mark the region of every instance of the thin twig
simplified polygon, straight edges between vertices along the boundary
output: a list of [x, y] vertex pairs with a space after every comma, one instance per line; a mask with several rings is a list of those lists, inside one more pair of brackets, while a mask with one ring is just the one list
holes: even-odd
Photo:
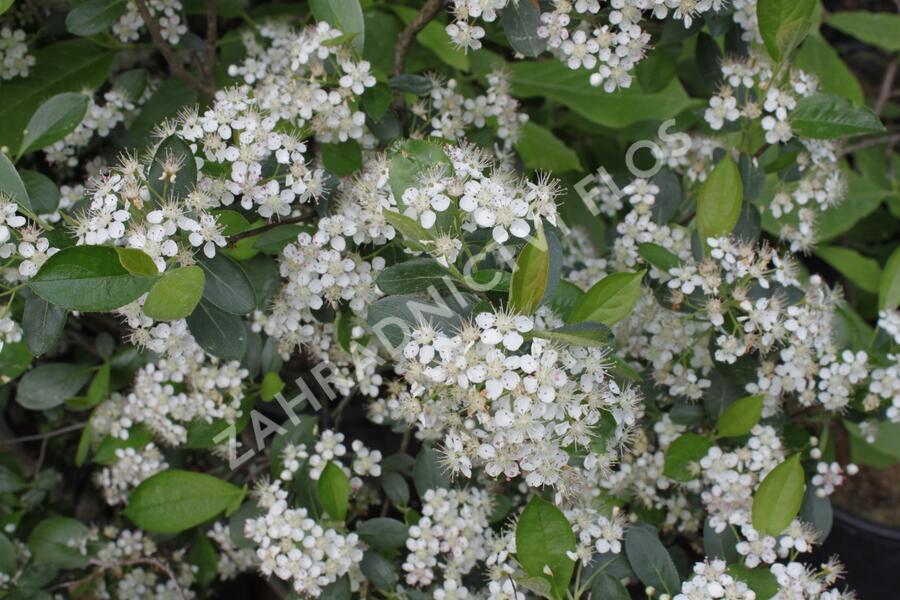
[[445, 1], [443, 0], [427, 0], [421, 10], [410, 22], [399, 35], [394, 50], [394, 76], [398, 76], [402, 74], [405, 66], [406, 58], [415, 36], [420, 31], [437, 15]]
[[234, 234], [227, 237], [228, 244], [232, 245], [243, 239], [255, 236], [282, 225], [294, 224], [303, 222], [309, 218], [309, 214], [304, 213], [303, 215], [269, 223], [265, 225]]
[[0, 444], [7, 445], [35, 441], [44, 441], [50, 438], [65, 434], [74, 431], [82, 429], [87, 425], [87, 421], [71, 425], [49, 432], [41, 434], [36, 434], [8, 439], [0, 440]]
[[218, 34], [217, 29], [217, 0], [207, 0], [207, 20], [206, 43], [206, 54], [204, 63], [204, 67], [206, 72], [207, 83], [211, 88], [215, 88], [215, 74], [216, 52]]
[[900, 141], [900, 134], [894, 134], [886, 137], [874, 137], [866, 139], [854, 145], [848, 146], [841, 151], [841, 155], [847, 155], [862, 149], [883, 144], [892, 144]]
[[150, 12], [145, 0], [134, 0], [144, 23], [148, 30], [154, 44], [163, 56], [173, 74], [184, 82], [189, 87], [209, 97], [214, 96], [215, 88], [195, 78], [181, 63], [172, 47], [162, 36], [159, 24]]
[[874, 109], [876, 114], [880, 117], [893, 89], [893, 85], [897, 70], [898, 65], [897, 58], [893, 58], [889, 64], [886, 70]]

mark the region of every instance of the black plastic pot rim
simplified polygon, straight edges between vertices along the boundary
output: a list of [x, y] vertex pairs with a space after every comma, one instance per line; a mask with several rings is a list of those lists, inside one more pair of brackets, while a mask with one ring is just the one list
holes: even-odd
[[833, 508], [834, 517], [849, 526], [869, 535], [896, 542], [900, 542], [900, 529], [887, 525], [879, 524], [849, 512], [835, 505]]

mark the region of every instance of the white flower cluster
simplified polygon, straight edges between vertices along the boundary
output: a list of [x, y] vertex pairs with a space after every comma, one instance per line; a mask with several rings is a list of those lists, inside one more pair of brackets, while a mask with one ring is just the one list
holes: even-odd
[[[550, 3], [552, 11], [542, 13], [537, 33], [546, 43], [550, 51], [571, 69], [585, 69], [591, 71], [590, 81], [593, 86], [602, 86], [608, 92], [631, 86], [633, 69], [646, 54], [651, 37], [643, 22], [647, 13], [654, 18], [663, 20], [671, 13], [674, 19], [683, 21], [685, 28], [690, 27], [694, 19], [711, 10], [718, 10], [726, 4], [724, 0], [579, 0], [556, 0]], [[509, 0], [453, 0], [455, 21], [445, 28], [455, 44], [463, 49], [479, 49], [485, 30], [471, 20], [478, 19], [488, 22], [496, 21], [501, 11], [508, 8]], [[600, 12], [608, 6], [609, 10], [606, 23], [600, 23]]]
[[[410, 526], [406, 547], [409, 552], [402, 565], [407, 585], [419, 587], [429, 587], [437, 577], [436, 569], [440, 568], [445, 598], [464, 597], [470, 592], [462, 585], [462, 578], [474, 568], [477, 562], [485, 560], [488, 555], [487, 543], [492, 534], [488, 521], [492, 504], [489, 492], [473, 487], [466, 490], [431, 489], [426, 491], [422, 499], [421, 518], [415, 525]], [[447, 595], [451, 586], [457, 596]]]
[[290, 508], [287, 501], [287, 492], [283, 490], [279, 481], [269, 484], [264, 484], [256, 491], [257, 505], [266, 512], [259, 517], [245, 521], [245, 535], [257, 545], [256, 553], [260, 563], [260, 569], [265, 576], [273, 575], [291, 583], [296, 593], [305, 596], [318, 597], [324, 588], [346, 574], [362, 560], [363, 552], [356, 534], [351, 533], [344, 535], [333, 529], [325, 529], [311, 518], [305, 508]]
[[674, 600], [713, 600], [717, 599], [740, 600], [756, 600], [756, 594], [742, 581], [728, 573], [726, 561], [715, 559], [715, 560], [696, 563], [693, 568], [694, 575], [689, 579], [683, 582], [680, 593], [674, 596]]
[[[554, 486], [561, 492], [569, 493], [585, 478], [571, 465], [567, 447], [574, 446], [585, 450], [583, 465], [589, 472], [598, 464], [595, 430], [607, 416], [613, 425], [602, 443], [609, 451], [623, 446], [641, 414], [641, 396], [632, 388], [620, 388], [608, 374], [606, 353], [596, 348], [557, 346], [542, 338], [524, 339], [537, 327], [534, 318], [502, 312], [478, 314], [473, 322], [464, 323], [458, 333], [450, 335], [425, 324], [415, 329], [404, 351], [405, 360], [397, 367], [410, 385], [410, 401], [422, 407], [414, 417], [416, 423], [427, 417], [439, 418], [445, 431], [443, 451], [450, 471], [471, 478], [473, 467], [483, 467], [490, 477], [522, 475], [531, 487]], [[421, 424], [429, 428], [437, 425], [426, 421]], [[538, 327], [544, 325], [544, 318], [539, 317]], [[426, 410], [427, 405], [437, 405], [434, 410]]]
[[[431, 135], [455, 143], [464, 142], [467, 129], [471, 127], [481, 129], [487, 126], [489, 119], [495, 119], [498, 137], [503, 141], [503, 152], [509, 152], [518, 140], [523, 126], [528, 120], [528, 115], [520, 110], [519, 102], [511, 94], [511, 87], [507, 73], [501, 70], [497, 70], [487, 75], [488, 86], [484, 94], [468, 98], [459, 92], [456, 80], [450, 78], [445, 84], [436, 76], [432, 77], [433, 86], [430, 95], [430, 107], [433, 114], [430, 120]], [[418, 101], [410, 108], [414, 114], [424, 119], [428, 119], [429, 111], [424, 101]]]
[[136, 328], [135, 335], [146, 336], [146, 346], [164, 356], [138, 369], [132, 389], [127, 394], [114, 393], [109, 400], [98, 407], [91, 417], [91, 429], [97, 435], [109, 434], [120, 439], [128, 439], [130, 427], [143, 424], [168, 445], [177, 446], [187, 442], [188, 426], [194, 420], [210, 423], [218, 419], [232, 425], [242, 414], [243, 382], [249, 373], [236, 361], [223, 362], [206, 356], [187, 330], [186, 322], [181, 320], [170, 323], [161, 323], [149, 329]]
[[151, 476], [168, 468], [163, 455], [152, 441], [141, 448], [117, 448], [115, 452], [116, 462], [109, 466], [104, 468], [95, 475], [95, 481], [102, 490], [108, 505], [126, 504], [129, 493], [143, 481]]
[[375, 79], [370, 73], [370, 63], [355, 59], [349, 45], [333, 41], [342, 34], [323, 21], [298, 31], [282, 23], [270, 23], [261, 27], [259, 34], [270, 43], [265, 48], [249, 36], [244, 39], [248, 56], [242, 64], [229, 66], [229, 76], [242, 78], [249, 85], [253, 86], [256, 105], [276, 118], [287, 121], [297, 128], [309, 127], [320, 142], [343, 142], [353, 138], [368, 146], [374, 139], [365, 129], [365, 113], [356, 109], [355, 96], [359, 96], [367, 88], [375, 85]]
[[[782, 87], [775, 87], [773, 80], [775, 65], [761, 50], [754, 50], [744, 59], [731, 58], [724, 60], [721, 67], [723, 82], [718, 94], [711, 97], [705, 118], [713, 130], [720, 130], [728, 123], [735, 123], [743, 119], [759, 123], [765, 133], [765, 142], [774, 145], [786, 143], [795, 138], [789, 119], [800, 98], [814, 95], [818, 90], [818, 82], [815, 77], [799, 70], [792, 70]], [[835, 144], [829, 141], [800, 138], [801, 152], [797, 162], [801, 177], [796, 181], [781, 183], [768, 209], [777, 220], [787, 215], [795, 215], [796, 223], [784, 221], [779, 236], [791, 243], [792, 251], [807, 250], [815, 241], [815, 220], [818, 212], [840, 204], [846, 193], [846, 183], [839, 168]]]
[[618, 554], [622, 551], [625, 526], [626, 521], [625, 516], [617, 506], [612, 509], [610, 516], [603, 515], [594, 507], [587, 505], [578, 505], [565, 510], [564, 514], [571, 524], [577, 540], [576, 550], [568, 555], [573, 560], [579, 560], [586, 565], [590, 564], [595, 554], [605, 554], [609, 553]]
[[354, 440], [351, 445], [352, 461], [349, 467], [340, 460], [347, 456], [347, 449], [343, 442], [345, 438], [344, 434], [330, 430], [323, 430], [311, 450], [304, 444], [287, 444], [282, 452], [283, 469], [279, 478], [285, 481], [291, 481], [296, 473], [305, 467], [309, 470], [303, 474], [313, 480], [319, 480], [323, 471], [329, 462], [334, 464], [343, 470], [350, 480], [351, 488], [356, 490], [361, 488], [363, 484], [361, 477], [379, 477], [382, 471], [380, 465], [382, 458], [381, 451], [368, 449], [361, 440]]
[[771, 426], [757, 425], [752, 429], [750, 438], [743, 447], [733, 451], [726, 451], [714, 445], [700, 461], [700, 477], [704, 486], [701, 497], [708, 514], [710, 526], [720, 533], [728, 526], [741, 527], [750, 527], [753, 492], [769, 472], [785, 460], [785, 452], [780, 438]]
[[29, 54], [26, 42], [26, 32], [21, 29], [13, 29], [4, 25], [0, 30], [0, 78], [7, 80], [19, 77], [26, 77], [35, 64], [36, 60], [34, 56]]
[[[186, 21], [182, 15], [183, 6], [180, 0], [147, 0], [145, 3], [150, 14], [158, 23], [162, 38], [172, 45], [177, 45], [187, 32]], [[135, 1], [129, 0], [126, 5], [126, 9], [123, 15], [114, 22], [111, 28], [114, 35], [124, 43], [138, 41], [144, 27], [144, 23]]]
[[[190, 589], [194, 581], [197, 568], [187, 561], [183, 550], [178, 550], [170, 554], [170, 561], [160, 557], [160, 552], [155, 542], [141, 531], [122, 530], [108, 525], [100, 531], [92, 531], [88, 540], [100, 543], [94, 560], [103, 568], [99, 573], [109, 575], [98, 578], [90, 592], [96, 597], [104, 599], [121, 598], [134, 598], [140, 600], [168, 600], [175, 598], [193, 599], [197, 595]], [[172, 579], [153, 565], [154, 560], [169, 567], [176, 579]]]
[[218, 555], [217, 572], [219, 577], [225, 581], [231, 580], [243, 573], [254, 569], [257, 565], [256, 553], [254, 548], [238, 548], [235, 544], [228, 526], [217, 521], [206, 535], [218, 546]]

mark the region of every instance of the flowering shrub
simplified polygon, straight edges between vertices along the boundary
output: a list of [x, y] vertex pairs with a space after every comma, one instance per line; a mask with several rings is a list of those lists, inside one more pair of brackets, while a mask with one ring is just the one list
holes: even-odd
[[0, 598], [197, 598], [270, 593], [285, 598], [801, 599], [853, 598], [840, 561], [811, 556], [831, 530], [831, 495], [868, 461], [896, 461], [900, 419], [900, 251], [894, 249], [900, 205], [891, 169], [894, 59], [869, 106], [857, 79], [823, 36], [851, 36], [892, 53], [897, 43], [880, 22], [897, 15], [824, 11], [815, 0], [427, 0], [424, 4], [343, 0], [278, 3], [154, 0], [18, 3], [0, 1], [0, 256], [3, 260], [0, 321]]

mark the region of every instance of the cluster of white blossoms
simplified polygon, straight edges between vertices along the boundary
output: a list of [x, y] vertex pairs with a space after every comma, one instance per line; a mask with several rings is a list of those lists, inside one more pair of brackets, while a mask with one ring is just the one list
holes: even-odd
[[465, 141], [466, 132], [472, 128], [481, 129], [487, 126], [489, 118], [496, 120], [496, 134], [503, 142], [502, 152], [510, 152], [520, 136], [522, 127], [528, 120], [528, 115], [520, 110], [520, 102], [511, 95], [511, 86], [508, 74], [502, 70], [495, 70], [487, 75], [488, 86], [484, 93], [469, 98], [459, 92], [456, 79], [448, 79], [445, 84], [439, 76], [432, 76], [432, 89], [429, 97], [430, 105], [423, 99], [414, 103], [410, 109], [413, 114], [426, 121], [430, 118], [431, 135], [454, 143]]
[[256, 568], [256, 550], [251, 547], [237, 548], [228, 525], [216, 521], [206, 534], [217, 546], [218, 552], [217, 575], [224, 581], [232, 580], [242, 573], [250, 571]]
[[[35, 275], [46, 260], [58, 251], [45, 236], [45, 231], [42, 225], [38, 222], [29, 223], [27, 219], [19, 213], [22, 209], [14, 200], [5, 193], [0, 192], [0, 259], [10, 259], [8, 265], [19, 263], [14, 271], [6, 270], [5, 274], [6, 280], [28, 279]], [[11, 332], [16, 332], [15, 328], [11, 328]]]
[[[142, 531], [120, 530], [113, 526], [106, 526], [100, 530], [92, 529], [87, 539], [75, 542], [84, 555], [89, 544], [97, 548], [93, 561], [98, 565], [101, 576], [96, 578], [90, 589], [93, 596], [100, 599], [131, 598], [143, 600], [167, 600], [174, 598], [193, 599], [197, 595], [190, 589], [195, 580], [197, 568], [186, 560], [185, 551], [181, 549], [174, 551], [167, 557], [162, 557], [156, 543]], [[169, 574], [158, 568], [157, 564], [164, 565], [169, 571]], [[175, 579], [170, 578], [170, 572]]]
[[583, 503], [564, 510], [564, 514], [571, 524], [576, 537], [576, 549], [568, 555], [573, 560], [579, 560], [585, 565], [591, 564], [594, 556], [598, 554], [621, 554], [626, 522], [625, 516], [618, 507], [613, 507], [609, 517], [603, 514], [592, 506]]
[[[592, 0], [555, 0], [546, 6], [553, 9], [541, 14], [537, 34], [546, 44], [548, 49], [572, 70], [583, 69], [591, 72], [590, 81], [593, 86], [601, 86], [608, 92], [631, 86], [634, 68], [644, 57], [650, 46], [651, 37], [644, 22], [649, 17], [661, 20], [670, 15], [689, 29], [694, 19], [709, 11], [716, 11], [726, 5], [726, 0]], [[456, 19], [445, 29], [456, 45], [465, 49], [479, 49], [486, 31], [476, 23], [475, 18], [489, 23], [496, 21], [503, 10], [509, 10], [510, 0], [454, 0], [452, 9]], [[601, 10], [606, 17], [601, 23]]]
[[799, 176], [792, 181], [781, 181], [768, 208], [772, 215], [781, 222], [780, 238], [790, 242], [792, 251], [807, 251], [816, 240], [815, 222], [819, 212], [838, 205], [845, 197], [847, 188], [844, 176], [839, 168], [835, 142], [798, 137], [793, 132], [789, 118], [799, 99], [817, 94], [819, 84], [815, 76], [796, 69], [790, 71], [787, 81], [780, 87], [774, 86], [773, 77], [776, 66], [761, 50], [752, 50], [747, 58], [727, 58], [721, 65], [722, 83], [717, 94], [711, 97], [705, 118], [712, 129], [719, 130], [731, 123], [759, 123], [765, 133], [765, 141], [772, 145], [785, 144], [796, 138], [799, 142], [797, 165]]
[[348, 455], [347, 447], [343, 443], [345, 438], [344, 434], [330, 430], [323, 430], [312, 448], [307, 448], [306, 444], [287, 444], [282, 452], [283, 469], [279, 477], [285, 481], [291, 481], [299, 471], [303, 470], [303, 476], [315, 481], [320, 479], [322, 472], [329, 463], [336, 465], [348, 476], [352, 489], [357, 490], [364, 486], [361, 477], [379, 477], [382, 472], [381, 465], [382, 455], [380, 451], [367, 448], [361, 440], [354, 440], [351, 444], [352, 455]]
[[304, 508], [290, 508], [287, 501], [288, 493], [281, 486], [280, 480], [272, 483], [263, 483], [256, 491], [257, 505], [266, 512], [257, 518], [246, 519], [244, 535], [257, 545], [256, 553], [262, 573], [268, 576], [273, 575], [290, 583], [298, 594], [315, 597], [319, 596], [324, 588], [346, 574], [351, 573], [351, 584], [354, 590], [359, 584], [359, 576], [351, 569], [363, 559], [363, 550], [355, 533], [342, 534], [332, 528], [325, 528], [316, 522]]
[[140, 448], [116, 448], [115, 453], [115, 462], [111, 465], [104, 468], [95, 475], [95, 482], [102, 490], [108, 505], [126, 504], [129, 493], [144, 480], [157, 473], [167, 469], [169, 465], [165, 461], [164, 457], [155, 444], [151, 442]]
[[287, 24], [274, 22], [262, 26], [258, 32], [269, 45], [263, 46], [250, 35], [244, 37], [247, 56], [243, 63], [229, 66], [229, 76], [242, 78], [246, 84], [253, 86], [256, 105], [277, 119], [288, 121], [296, 128], [309, 128], [320, 142], [342, 142], [352, 139], [360, 141], [364, 146], [372, 146], [375, 140], [365, 127], [365, 113], [356, 109], [356, 99], [365, 89], [375, 85], [375, 78], [370, 73], [371, 66], [367, 61], [356, 59], [349, 45], [335, 41], [342, 33], [323, 22], [298, 31]]
[[222, 361], [207, 356], [188, 331], [184, 320], [162, 323], [146, 329], [136, 325], [132, 336], [162, 357], [141, 367], [136, 373], [133, 387], [126, 393], [115, 393], [95, 410], [91, 418], [92, 433], [101, 437], [107, 434], [126, 441], [129, 437], [129, 430], [136, 425], [144, 425], [159, 439], [169, 446], [183, 445], [187, 440], [189, 425], [195, 421], [207, 423], [218, 421], [233, 424], [242, 415], [243, 384], [249, 373], [238, 361]]
[[[591, 347], [562, 347], [542, 338], [525, 339], [537, 328], [551, 329], [556, 320], [549, 312], [539, 313], [537, 319], [508, 312], [481, 313], [461, 326], [458, 332], [446, 333], [424, 323], [412, 331], [411, 341], [403, 349], [405, 360], [396, 367], [410, 385], [407, 401], [423, 408], [403, 411], [414, 418], [411, 423], [444, 430], [443, 450], [449, 471], [471, 477], [474, 468], [482, 468], [491, 477], [524, 477], [530, 487], [552, 486], [564, 494], [571, 494], [586, 477], [571, 463], [567, 448], [573, 446], [583, 451], [583, 468], [589, 472], [598, 461], [596, 430], [608, 419], [608, 432], [600, 445], [611, 451], [624, 445], [642, 413], [641, 397], [634, 388], [620, 388], [608, 373], [609, 364], [605, 351]], [[428, 418], [440, 419], [440, 424], [426, 422]]]
[[[473, 487], [465, 490], [451, 490], [440, 488], [427, 490], [422, 499], [421, 517], [418, 522], [410, 527], [405, 546], [408, 552], [402, 566], [406, 583], [412, 586], [425, 588], [433, 584], [440, 570], [445, 598], [464, 597], [470, 592], [462, 584], [462, 578], [473, 570], [478, 562], [486, 560], [488, 553], [488, 543], [492, 536], [489, 521], [492, 505], [490, 494], [484, 490]], [[448, 595], [450, 587], [458, 596]]]
[[756, 600], [756, 594], [748, 587], [746, 583], [736, 578], [728, 572], [726, 562], [718, 559], [697, 563], [693, 566], [693, 576], [683, 582], [680, 593], [674, 596], [674, 600], [706, 600], [715, 599], [742, 600]]
[[103, 104], [92, 94], [88, 94], [89, 101], [87, 113], [77, 127], [64, 138], [44, 148], [45, 159], [52, 165], [63, 165], [75, 168], [79, 163], [79, 155], [96, 137], [106, 138], [117, 125], [127, 122], [136, 113], [138, 108], [150, 97], [155, 86], [147, 84], [140, 97], [135, 99], [130, 98], [127, 92], [115, 88], [103, 93]]
[[[146, 0], [145, 4], [150, 14], [158, 23], [161, 35], [164, 40], [173, 45], [177, 45], [187, 32], [186, 19], [182, 16], [183, 6], [181, 0]], [[124, 14], [113, 23], [111, 29], [113, 34], [124, 43], [138, 41], [145, 26], [142, 17], [134, 0], [128, 0]]]
[[37, 60], [30, 54], [26, 41], [26, 32], [21, 29], [13, 29], [4, 25], [0, 30], [0, 78], [7, 80], [19, 77], [26, 77]]

